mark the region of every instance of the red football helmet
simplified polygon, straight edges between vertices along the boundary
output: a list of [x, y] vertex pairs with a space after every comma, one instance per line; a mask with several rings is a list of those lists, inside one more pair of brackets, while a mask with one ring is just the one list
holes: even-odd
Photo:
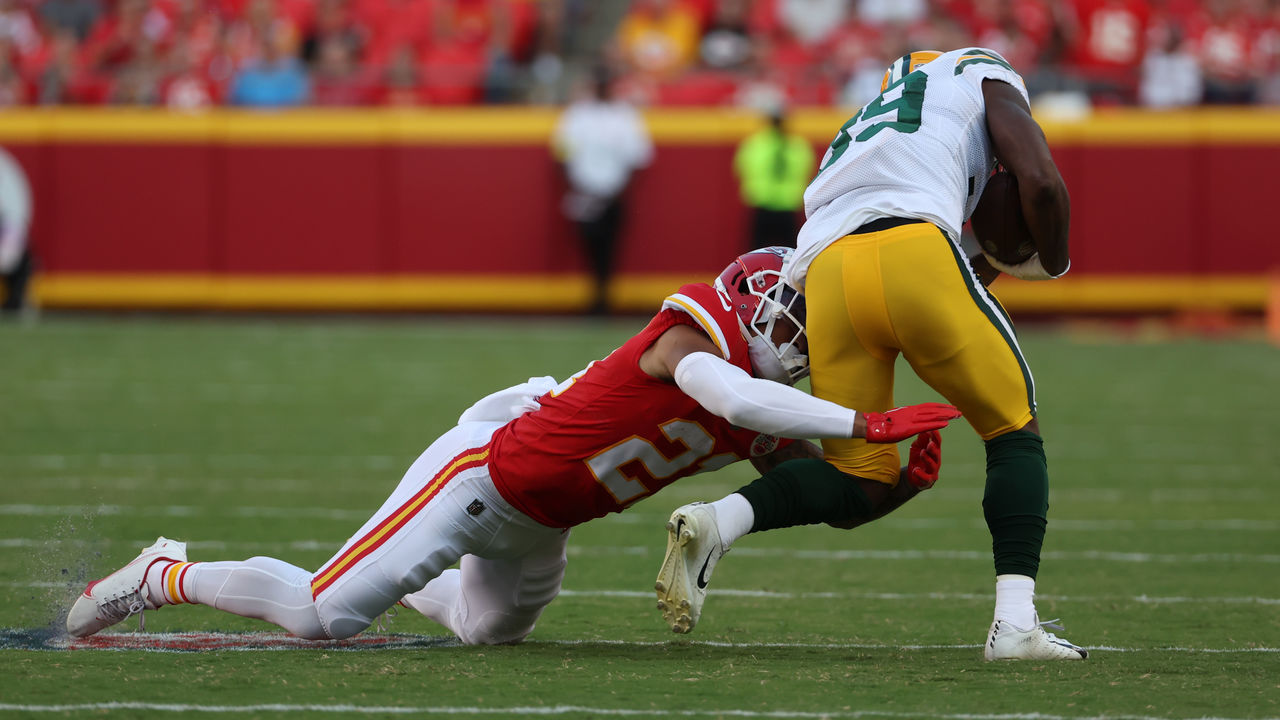
[[[791, 385], [808, 374], [807, 339], [805, 335], [805, 306], [803, 296], [784, 280], [783, 271], [795, 251], [787, 247], [768, 247], [741, 255], [723, 271], [715, 281], [714, 286], [725, 308], [735, 312], [739, 320], [740, 329], [748, 343], [749, 354], [756, 376]], [[783, 338], [780, 342], [775, 339], [775, 331]], [[779, 320], [786, 320], [789, 326]]]

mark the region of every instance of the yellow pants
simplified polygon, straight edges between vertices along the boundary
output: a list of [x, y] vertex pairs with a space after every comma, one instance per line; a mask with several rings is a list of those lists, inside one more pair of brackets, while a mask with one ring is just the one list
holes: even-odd
[[[1035, 417], [1034, 381], [1016, 340], [1010, 320], [996, 299], [983, 287], [957, 249], [933, 224], [913, 223], [878, 232], [845, 236], [823, 251], [809, 267], [805, 290], [813, 394], [819, 397], [862, 411], [882, 412], [893, 408], [894, 362], [900, 352], [918, 376], [959, 409], [984, 440], [1022, 427]], [[897, 445], [870, 444], [860, 439], [824, 440], [825, 458], [842, 471], [888, 484], [896, 483], [900, 472]]]

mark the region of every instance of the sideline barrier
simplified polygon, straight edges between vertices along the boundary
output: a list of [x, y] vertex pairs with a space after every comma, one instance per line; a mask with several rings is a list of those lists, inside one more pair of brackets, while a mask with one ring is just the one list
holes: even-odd
[[[546, 146], [557, 115], [552, 109], [300, 110], [271, 114], [223, 110], [195, 116], [134, 109], [34, 109], [0, 113], [0, 142], [17, 156], [31, 175], [36, 205], [32, 244], [42, 263], [36, 298], [47, 307], [90, 307], [571, 311], [587, 306], [589, 284], [572, 227], [557, 211], [563, 186]], [[1271, 170], [1280, 165], [1280, 112], [1263, 110], [1199, 110], [1178, 113], [1100, 112], [1083, 122], [1041, 120], [1073, 196], [1072, 274], [1060, 282], [1032, 284], [1003, 279], [994, 288], [1010, 309], [1043, 312], [1143, 312], [1201, 308], [1259, 312], [1267, 308], [1268, 272], [1280, 264], [1280, 244], [1261, 216], [1276, 200]], [[672, 286], [710, 277], [745, 246], [746, 221], [730, 166], [735, 143], [758, 126], [759, 118], [738, 111], [670, 109], [646, 113], [657, 147], [655, 162], [634, 181], [613, 294], [621, 309], [649, 310]], [[843, 110], [796, 110], [792, 123], [821, 152], [845, 119]]]

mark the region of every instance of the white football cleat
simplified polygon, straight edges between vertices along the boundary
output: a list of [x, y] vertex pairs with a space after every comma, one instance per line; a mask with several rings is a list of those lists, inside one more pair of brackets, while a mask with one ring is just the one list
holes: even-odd
[[1061, 626], [1055, 625], [1056, 621], [1038, 622], [1031, 630], [1022, 630], [1006, 621], [994, 620], [990, 628], [984, 650], [984, 656], [987, 661], [1010, 659], [1045, 660], [1085, 660], [1088, 656], [1088, 651], [1044, 630], [1045, 626], [1060, 630]]
[[152, 601], [146, 582], [147, 571], [157, 562], [186, 562], [186, 543], [159, 537], [153, 545], [145, 549], [132, 561], [120, 569], [104, 578], [91, 582], [73, 605], [67, 617], [67, 631], [73, 637], [86, 637], [138, 613], [140, 619], [139, 628], [144, 629], [143, 610], [158, 609], [159, 605]]
[[712, 505], [704, 503], [694, 503], [675, 509], [666, 526], [669, 534], [666, 555], [655, 585], [658, 601], [657, 606], [674, 633], [690, 633], [699, 619], [711, 574], [719, 560], [729, 550], [723, 546]]

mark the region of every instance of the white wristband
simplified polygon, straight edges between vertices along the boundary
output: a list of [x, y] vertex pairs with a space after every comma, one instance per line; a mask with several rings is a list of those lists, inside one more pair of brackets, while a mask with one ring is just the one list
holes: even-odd
[[983, 254], [994, 268], [1013, 277], [1030, 281], [1038, 281], [1055, 279], [1067, 273], [1070, 268], [1070, 260], [1067, 267], [1063, 272], [1056, 275], [1051, 275], [1044, 269], [1038, 252], [1033, 254], [1030, 258], [1020, 263], [1012, 265], [1000, 261], [984, 251]]

